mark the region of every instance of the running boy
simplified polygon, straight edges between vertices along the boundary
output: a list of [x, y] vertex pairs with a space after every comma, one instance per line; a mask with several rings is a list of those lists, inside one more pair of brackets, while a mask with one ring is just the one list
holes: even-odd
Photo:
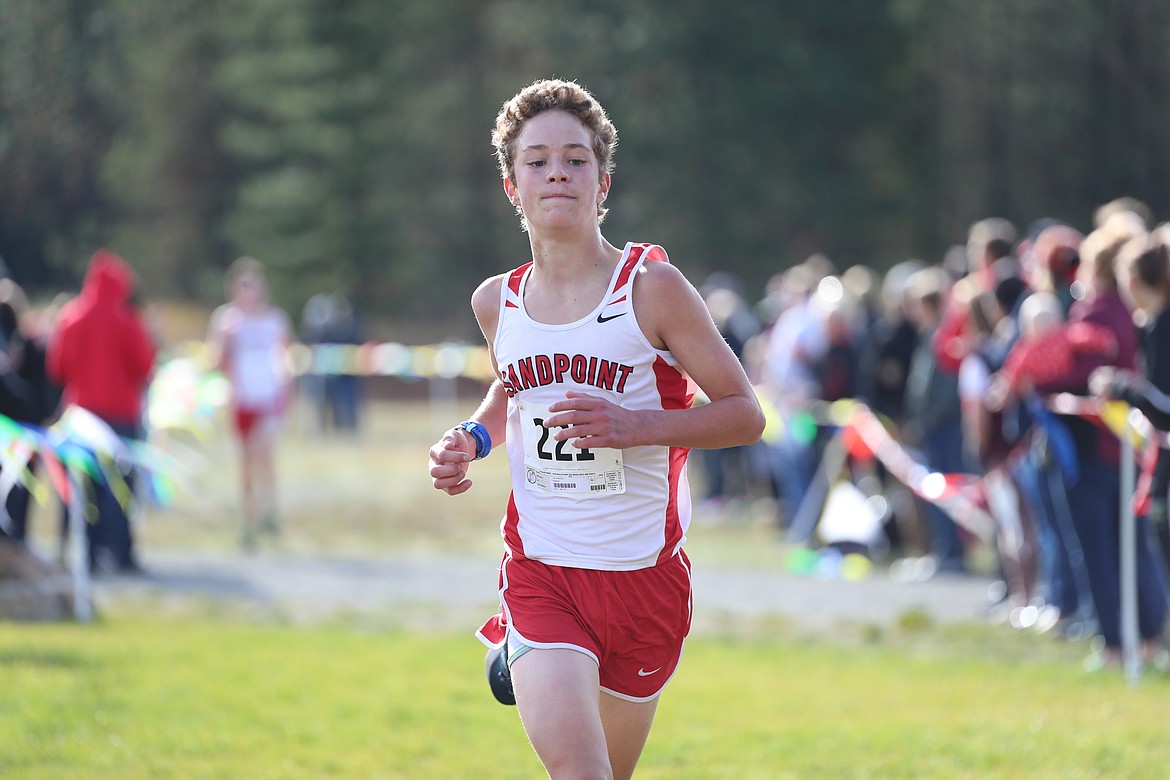
[[[683, 547], [691, 513], [685, 460], [690, 447], [719, 448], [756, 442], [763, 430], [764, 418], [740, 363], [718, 333], [699, 294], [656, 245], [632, 242], [616, 248], [600, 234], [618, 134], [603, 109], [586, 90], [571, 81], [545, 80], [528, 86], [501, 107], [493, 137], [505, 189], [530, 237], [532, 261], [480, 284], [471, 303], [486, 340], [497, 377], [472, 419], [446, 432], [429, 452], [433, 486], [454, 496], [470, 489], [469, 462], [487, 455], [495, 441], [506, 440], [513, 490], [501, 527], [506, 549], [499, 576], [501, 610], [478, 633], [490, 648], [506, 643], [516, 701], [528, 738], [551, 777], [631, 777], [644, 746], [661, 692], [675, 670], [690, 623], [691, 597], [689, 566]], [[692, 409], [688, 376], [711, 401]]]

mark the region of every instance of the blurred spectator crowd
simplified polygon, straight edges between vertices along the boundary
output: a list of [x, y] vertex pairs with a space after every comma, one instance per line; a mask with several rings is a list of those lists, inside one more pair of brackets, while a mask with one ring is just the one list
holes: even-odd
[[[716, 272], [700, 288], [714, 319], [757, 387], [772, 420], [759, 446], [701, 453], [705, 477], [698, 518], [712, 523], [728, 519], [743, 502], [775, 498], [776, 520], [788, 541], [823, 553], [889, 564], [892, 576], [922, 580], [991, 566], [999, 579], [989, 596], [989, 614], [1020, 628], [1095, 638], [1089, 666], [1117, 665], [1121, 659], [1120, 535], [1123, 493], [1136, 512], [1139, 628], [1146, 662], [1166, 663], [1162, 634], [1167, 605], [1170, 540], [1166, 522], [1170, 469], [1162, 432], [1170, 428], [1170, 226], [1158, 225], [1142, 202], [1122, 197], [1098, 208], [1088, 235], [1057, 219], [1041, 219], [1022, 227], [1002, 218], [983, 218], [970, 226], [965, 244], [954, 246], [935, 262], [909, 258], [880, 274], [863, 264], [840, 269], [828, 258], [817, 254], [771, 278], [764, 299], [752, 305], [735, 276]], [[911, 488], [843, 434], [840, 420], [827, 413], [835, 402], [862, 404], [876, 416], [907, 456], [930, 473], [975, 487], [973, 502], [991, 530], [984, 539], [969, 518]], [[1102, 412], [1119, 399], [1142, 411], [1149, 426], [1136, 450], [1137, 489], [1131, 490], [1120, 481], [1120, 438]], [[854, 502], [833, 502], [841, 485], [857, 496]]]

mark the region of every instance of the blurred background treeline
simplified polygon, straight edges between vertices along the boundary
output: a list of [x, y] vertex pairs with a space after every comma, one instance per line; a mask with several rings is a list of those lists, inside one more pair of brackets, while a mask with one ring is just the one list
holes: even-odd
[[321, 290], [346, 290], [366, 316], [404, 340], [476, 336], [467, 301], [478, 280], [523, 261], [528, 243], [500, 187], [488, 135], [500, 104], [533, 79], [553, 75], [581, 81], [606, 105], [619, 128], [618, 168], [605, 233], [614, 241], [655, 240], [697, 281], [716, 269], [737, 271], [758, 294], [772, 274], [821, 251], [842, 267], [860, 262], [881, 269], [912, 256], [936, 262], [976, 218], [998, 214], [1019, 223], [1052, 216], [1087, 229], [1094, 206], [1122, 194], [1140, 197], [1164, 220], [1170, 207], [1170, 4], [1162, 0], [730, 0], [164, 0], [0, 0], [0, 253], [18, 281], [34, 293], [76, 288], [90, 253], [103, 244], [125, 255], [140, 273], [144, 297], [219, 302], [224, 268], [241, 253], [267, 263], [277, 301], [293, 312]]

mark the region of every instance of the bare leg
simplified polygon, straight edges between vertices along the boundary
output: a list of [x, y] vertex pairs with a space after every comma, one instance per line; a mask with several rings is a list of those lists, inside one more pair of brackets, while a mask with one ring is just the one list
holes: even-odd
[[626, 780], [632, 776], [648, 736], [657, 707], [657, 699], [646, 702], [632, 702], [600, 692], [596, 663], [589, 657], [572, 649], [529, 650], [513, 664], [512, 677], [519, 711], [528, 737], [550, 776], [556, 780], [594, 778]]
[[262, 421], [254, 433], [253, 441], [255, 486], [257, 494], [257, 516], [265, 531], [277, 531], [275, 449], [278, 421], [276, 417], [269, 417]]
[[658, 698], [645, 702], [631, 702], [602, 692], [600, 699], [600, 709], [614, 780], [628, 780], [633, 774], [649, 734], [657, 708]]
[[613, 777], [600, 710], [597, 664], [589, 657], [577, 651], [564, 649], [533, 649], [517, 659], [512, 667], [512, 677], [519, 713], [529, 739], [550, 777], [556, 780], [607, 780]]
[[257, 513], [255, 493], [253, 459], [249, 442], [245, 439], [241, 442], [240, 465], [241, 491], [241, 505], [243, 525], [242, 532], [243, 545], [246, 551], [250, 551], [254, 544], [254, 539]]
[[251, 552], [255, 549], [260, 533], [265, 530], [277, 531], [277, 520], [275, 514], [275, 443], [278, 427], [278, 419], [274, 416], [258, 420], [241, 443], [241, 480], [243, 523], [242, 543], [245, 551]]

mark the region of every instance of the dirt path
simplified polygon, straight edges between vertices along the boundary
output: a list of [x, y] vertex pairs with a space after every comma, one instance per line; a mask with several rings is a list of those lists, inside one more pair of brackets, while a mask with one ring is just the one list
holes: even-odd
[[[471, 630], [494, 610], [497, 558], [466, 555], [356, 556], [316, 556], [270, 553], [254, 556], [152, 550], [146, 561], [150, 573], [143, 577], [102, 576], [94, 583], [98, 611], [146, 602], [164, 608], [196, 608], [243, 611], [305, 623], [342, 618], [355, 618], [423, 628]], [[695, 572], [695, 631], [716, 631], [747, 622], [778, 622], [817, 632], [843, 624], [885, 626], [914, 611], [938, 623], [982, 620], [990, 580], [983, 577], [942, 575], [925, 582], [896, 582], [883, 572], [874, 572], [860, 582], [795, 575], [778, 566], [773, 570], [700, 565]]]

